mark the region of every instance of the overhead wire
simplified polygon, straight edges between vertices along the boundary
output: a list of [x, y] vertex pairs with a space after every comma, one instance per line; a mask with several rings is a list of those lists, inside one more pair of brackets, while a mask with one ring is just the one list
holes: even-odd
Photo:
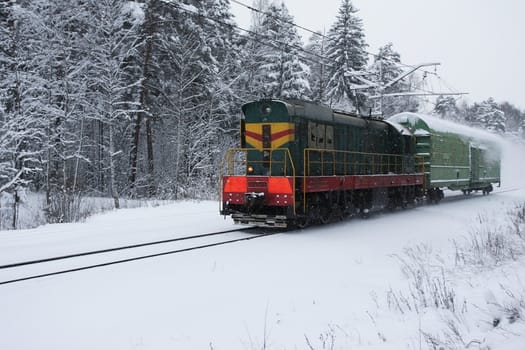
[[[248, 5], [238, 0], [230, 0], [230, 2], [237, 4], [246, 8], [250, 10], [278, 20], [284, 23], [289, 24], [295, 27], [303, 30], [312, 34], [323, 38], [329, 41], [333, 41], [333, 39], [326, 35], [321, 33], [297, 24], [292, 21], [288, 21], [280, 17], [266, 11], [261, 10]], [[406, 64], [400, 61], [396, 61], [365, 50], [362, 51], [376, 58], [381, 58], [401, 66], [408, 68], [414, 68], [415, 65]], [[437, 73], [425, 70], [423, 70], [427, 73], [437, 75]]]
[[[311, 51], [307, 50], [303, 47], [296, 44], [290, 44], [257, 32], [252, 30], [246, 29], [234, 24], [223, 21], [192, 10], [186, 7], [181, 6], [177, 3], [169, 2], [168, 4], [177, 8], [189, 14], [210, 20], [224, 26], [244, 32], [251, 35], [245, 36], [243, 37], [246, 39], [268, 47], [279, 49], [285, 47], [299, 51], [308, 55], [308, 56], [297, 54], [298, 58], [317, 64], [321, 64], [330, 67], [334, 66], [326, 61], [336, 62], [335, 60]], [[278, 16], [272, 14], [268, 12], [257, 9], [245, 4], [238, 0], [229, 0], [250, 10], [276, 19], [282, 22], [296, 27], [326, 39], [327, 40], [332, 40], [330, 37], [305, 27], [296, 24], [292, 21], [288, 21]], [[414, 68], [417, 66], [407, 64], [387, 58], [383, 57], [381, 58], [404, 67]], [[423, 73], [429, 75], [433, 75], [440, 79], [442, 79], [436, 71], [422, 70]], [[363, 52], [375, 57], [380, 57], [379, 55], [366, 51]], [[311, 57], [317, 57], [320, 61], [314, 59]], [[453, 91], [450, 87], [449, 91]], [[424, 92], [433, 93], [428, 91]]]
[[[309, 55], [317, 57], [323, 60], [329, 60], [329, 58], [307, 50], [301, 46], [293, 44], [293, 45], [267, 36], [263, 34], [250, 30], [240, 27], [236, 25], [219, 20], [191, 10], [185, 7], [180, 6], [177, 4], [171, 3], [169, 4], [187, 13], [207, 19], [231, 28], [234, 28], [244, 32], [255, 36], [256, 37], [245, 36], [246, 39], [253, 41], [260, 44], [278, 49], [282, 48], [270, 42], [274, 42], [285, 47], [297, 50], [305, 53]], [[297, 55], [302, 59], [315, 63], [319, 64], [320, 62], [308, 57]], [[262, 41], [257, 39], [257, 37], [262, 38], [269, 41]], [[327, 66], [333, 67], [334, 66], [323, 62]]]
[[[336, 60], [307, 50], [301, 46], [297, 45], [291, 45], [251, 30], [246, 29], [230, 23], [228, 23], [201, 13], [196, 12], [189, 9], [173, 3], [168, 3], [171, 5], [187, 13], [207, 19], [228, 27], [230, 28], [234, 28], [252, 35], [256, 37], [245, 36], [245, 38], [263, 45], [279, 49], [282, 48], [274, 44], [275, 43], [297, 50], [325, 61], [322, 63], [311, 58], [299, 54], [298, 57], [306, 61], [318, 64], [322, 64], [328, 67], [333, 67], [333, 65], [326, 62], [327, 60], [335, 63]], [[277, 16], [271, 16], [285, 22], [294, 25], [293, 22], [284, 21]], [[266, 39], [267, 41], [258, 40], [257, 37]]]
[[[326, 35], [321, 33], [297, 24], [292, 21], [288, 21], [280, 17], [266, 11], [261, 10], [248, 5], [238, 0], [230, 0], [230, 2], [237, 4], [246, 8], [250, 10], [278, 20], [284, 23], [288, 24], [322, 38], [328, 41], [333, 41], [333, 39]], [[401, 67], [408, 68], [414, 68], [418, 65], [412, 65], [404, 63], [400, 61], [395, 60], [364, 50], [364, 52], [371, 56], [375, 58], [380, 58], [393, 63]], [[441, 76], [437, 72], [437, 67], [434, 67], [434, 71], [429, 70], [425, 69], [421, 70], [424, 74], [428, 75], [432, 75], [436, 77], [441, 80], [443, 80]], [[458, 90], [451, 88], [447, 83], [447, 87], [449, 91], [457, 93]], [[323, 59], [330, 59], [327, 57], [323, 57]]]

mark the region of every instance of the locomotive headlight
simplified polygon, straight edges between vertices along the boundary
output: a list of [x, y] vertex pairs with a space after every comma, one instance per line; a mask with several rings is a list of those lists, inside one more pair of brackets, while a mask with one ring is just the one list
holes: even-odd
[[255, 169], [251, 166], [248, 166], [247, 170], [248, 174], [252, 174], [254, 170]]
[[271, 106], [267, 105], [265, 105], [262, 107], [262, 111], [263, 115], [269, 115], [271, 112], [272, 111]]

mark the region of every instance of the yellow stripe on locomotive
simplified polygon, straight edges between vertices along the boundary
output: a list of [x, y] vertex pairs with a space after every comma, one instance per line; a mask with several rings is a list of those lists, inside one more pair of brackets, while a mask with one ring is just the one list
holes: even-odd
[[257, 149], [270, 148], [280, 148], [284, 146], [289, 142], [293, 142], [295, 138], [294, 125], [293, 123], [246, 123], [245, 128], [246, 145]]

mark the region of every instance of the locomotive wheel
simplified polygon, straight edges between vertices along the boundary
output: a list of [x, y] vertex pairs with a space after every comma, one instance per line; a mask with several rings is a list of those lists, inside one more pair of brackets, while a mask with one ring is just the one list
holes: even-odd
[[322, 206], [319, 211], [319, 220], [321, 224], [325, 224], [329, 222], [330, 216], [330, 211], [327, 207], [323, 206]]
[[336, 211], [336, 217], [338, 221], [343, 221], [347, 216], [345, 210], [345, 206], [341, 204], [342, 205], [338, 205]]

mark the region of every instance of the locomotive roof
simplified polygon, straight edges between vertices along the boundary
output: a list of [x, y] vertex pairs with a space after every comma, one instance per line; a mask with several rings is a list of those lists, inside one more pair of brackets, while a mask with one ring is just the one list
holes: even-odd
[[385, 122], [389, 124], [397, 130], [399, 134], [404, 135], [412, 135], [412, 132], [406, 127], [402, 125], [397, 122], [386, 119]]
[[259, 100], [248, 103], [243, 106], [243, 111], [245, 106], [254, 103], [266, 102], [271, 103], [282, 103], [287, 108], [289, 116], [298, 116], [317, 121], [331, 122], [354, 125], [364, 127], [368, 122], [379, 127], [386, 127], [386, 120], [364, 117], [357, 114], [344, 111], [335, 110], [326, 105], [297, 99], [268, 99], [266, 100]]
[[495, 135], [483, 130], [456, 123], [433, 116], [417, 113], [404, 112], [395, 115], [389, 118], [388, 121], [401, 124], [409, 128], [414, 135], [428, 135], [435, 132], [444, 133], [450, 133], [471, 139], [481, 140], [479, 141], [499, 142], [499, 138]]

